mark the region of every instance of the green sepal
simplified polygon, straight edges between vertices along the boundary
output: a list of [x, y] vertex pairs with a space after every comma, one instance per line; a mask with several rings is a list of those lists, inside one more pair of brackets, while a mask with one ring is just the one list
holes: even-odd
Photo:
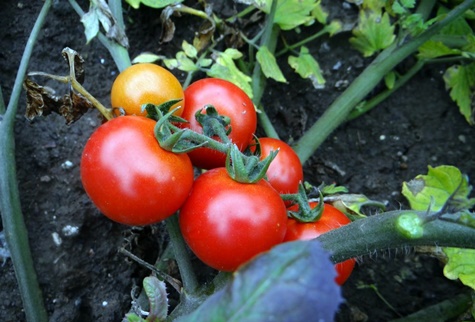
[[292, 211], [288, 210], [288, 216], [297, 220], [304, 223], [314, 222], [318, 221], [321, 217], [323, 213], [324, 207], [324, 198], [322, 193], [319, 189], [319, 201], [317, 206], [313, 208], [310, 207], [306, 187], [302, 182], [299, 186], [299, 190], [297, 194], [290, 194], [282, 195], [283, 200], [290, 201], [294, 204], [298, 205], [298, 211]]
[[[198, 123], [202, 126], [204, 135], [210, 137], [217, 136], [224, 142], [229, 141], [228, 135], [231, 133], [230, 118], [226, 116], [219, 114], [214, 106], [210, 105], [206, 105], [204, 108], [199, 110], [195, 113], [195, 117]], [[201, 113], [204, 109], [205, 113]]]
[[269, 155], [264, 160], [260, 160], [259, 156], [253, 155], [247, 156], [243, 154], [235, 144], [233, 143], [226, 156], [226, 161], [225, 165], [228, 173], [233, 180], [243, 183], [255, 183], [264, 178], [271, 163], [279, 151], [271, 151]]
[[[181, 99], [174, 99], [163, 103], [159, 105], [150, 104], [146, 104], [142, 105], [141, 110], [142, 112], [145, 111], [147, 112], [147, 117], [158, 121], [160, 118], [169, 113], [172, 106], [183, 100]], [[167, 119], [171, 122], [187, 122], [186, 120], [173, 114], [176, 110], [184, 108], [180, 106], [172, 110], [172, 115]]]

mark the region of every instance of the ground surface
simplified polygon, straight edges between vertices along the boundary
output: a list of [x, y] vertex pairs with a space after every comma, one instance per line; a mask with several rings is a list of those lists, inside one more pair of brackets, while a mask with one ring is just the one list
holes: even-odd
[[[16, 127], [16, 156], [22, 207], [27, 224], [36, 268], [51, 321], [119, 321], [130, 308], [132, 288], [148, 273], [117, 250], [123, 246], [150, 263], [157, 257], [162, 239], [160, 226], [139, 230], [122, 226], [109, 221], [98, 212], [85, 195], [79, 177], [79, 160], [84, 143], [100, 122], [94, 110], [73, 125], [67, 127], [59, 117], [40, 118], [31, 123], [24, 119], [25, 100], [22, 96]], [[434, 66], [424, 70], [406, 86], [370, 113], [339, 128], [315, 154], [305, 166], [305, 179], [315, 184], [325, 181], [347, 186], [351, 192], [366, 194], [370, 198], [386, 201], [390, 210], [406, 206], [400, 191], [402, 182], [427, 171], [427, 165], [452, 164], [475, 179], [474, 129], [469, 127], [448, 95], [441, 79], [442, 66]], [[385, 321], [405, 315], [452, 296], [462, 290], [461, 286], [443, 278], [442, 267], [436, 259], [417, 254], [410, 249], [379, 253], [362, 259], [343, 289], [346, 302], [338, 316], [340, 321]], [[289, 85], [270, 83], [263, 101], [282, 138], [289, 141], [297, 138], [310, 126], [341, 91], [340, 85], [355, 78], [367, 62], [348, 46], [347, 34], [328, 41], [317, 43], [311, 48], [322, 66], [327, 82], [325, 90], [314, 90], [308, 82], [289, 76]], [[107, 105], [110, 86], [118, 71], [107, 52], [96, 40], [87, 46], [78, 17], [65, 1], [56, 1], [36, 47], [29, 69], [59, 74], [66, 74], [66, 65], [59, 54], [66, 45], [76, 50], [86, 59], [86, 88]], [[16, 73], [27, 38], [41, 6], [41, 2], [22, 2], [9, 0], [2, 4], [0, 15], [0, 81], [5, 99], [9, 98]], [[185, 33], [190, 37], [189, 22], [186, 18], [178, 19], [179, 34], [171, 44], [159, 45], [160, 25], [157, 12], [126, 10], [132, 58], [143, 51], [175, 52], [182, 40], [179, 35]], [[7, 260], [0, 268], [0, 321], [23, 321], [24, 317], [11, 261]], [[357, 286], [374, 284], [379, 292], [394, 310], [384, 303], [374, 290]], [[351, 15], [351, 10], [335, 5], [340, 14]], [[69, 235], [70, 227], [77, 227], [77, 232]], [[185, 75], [176, 74], [182, 81]]]

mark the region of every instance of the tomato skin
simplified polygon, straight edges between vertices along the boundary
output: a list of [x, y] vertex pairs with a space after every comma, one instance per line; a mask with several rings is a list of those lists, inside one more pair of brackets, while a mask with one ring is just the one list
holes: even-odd
[[178, 210], [184, 202], [192, 186], [194, 177], [193, 168], [187, 154], [175, 154], [161, 148], [155, 138], [153, 130], [156, 122], [148, 118], [137, 116], [120, 116], [109, 121], [100, 126], [91, 136], [84, 147], [80, 166], [82, 183], [87, 194], [100, 211], [111, 220], [128, 225], [146, 225], [156, 223], [170, 216]]
[[[215, 107], [219, 114], [227, 116], [231, 119], [231, 126], [232, 130], [229, 136], [230, 140], [242, 151], [248, 146], [252, 139], [257, 125], [257, 117], [253, 103], [244, 91], [229, 81], [215, 78], [205, 78], [192, 83], [189, 87], [185, 89], [185, 107], [182, 117], [190, 123], [180, 125], [202, 134], [202, 128], [195, 118], [195, 113], [207, 105], [211, 105]], [[208, 148], [200, 148], [188, 153], [193, 164], [199, 168], [208, 169], [225, 166], [225, 154]]]
[[231, 179], [224, 168], [217, 168], [208, 171], [196, 179], [191, 192], [187, 200], [180, 211], [179, 220], [183, 237], [196, 256], [209, 266], [222, 271], [234, 271], [241, 265], [261, 253], [282, 242], [286, 229], [287, 216], [285, 205], [277, 192], [264, 179], [254, 184], [239, 183]]
[[[331, 205], [327, 204], [324, 204], [324, 210], [319, 220], [311, 223], [303, 223], [291, 218], [288, 219], [286, 235], [283, 242], [298, 240], [307, 240], [316, 238], [322, 234], [346, 224], [350, 223], [351, 221], [347, 216]], [[348, 259], [348, 260], [335, 264], [335, 268], [337, 272], [337, 276], [335, 280], [338, 285], [343, 285], [350, 275], [354, 268], [355, 264], [355, 259]], [[309, 205], [313, 208], [319, 203], [310, 201]], [[293, 206], [288, 209], [291, 210], [298, 210], [298, 206]]]
[[[141, 107], [143, 104], [150, 103], [157, 105], [173, 99], [184, 99], [184, 93], [181, 85], [177, 78], [168, 70], [155, 64], [146, 63], [132, 65], [121, 72], [114, 81], [111, 90], [111, 103], [113, 108], [119, 108], [120, 107], [124, 109], [126, 115], [137, 115], [146, 116], [146, 111], [142, 112]], [[170, 107], [173, 109], [179, 106], [184, 106], [184, 100]], [[183, 107], [173, 114], [180, 116], [183, 111]], [[113, 112], [118, 116], [120, 111], [117, 109]]]
[[280, 150], [270, 165], [266, 173], [267, 179], [272, 186], [281, 194], [298, 193], [299, 183], [303, 181], [303, 169], [299, 158], [293, 149], [286, 143], [278, 139], [265, 137], [267, 138], [259, 138], [261, 149], [261, 160], [262, 160], [269, 155], [272, 150]]

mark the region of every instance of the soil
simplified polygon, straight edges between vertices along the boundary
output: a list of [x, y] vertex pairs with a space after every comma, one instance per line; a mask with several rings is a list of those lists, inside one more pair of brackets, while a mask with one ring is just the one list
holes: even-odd
[[[22, 207], [29, 232], [30, 243], [37, 273], [51, 321], [120, 321], [131, 306], [131, 294], [149, 272], [119, 251], [123, 247], [148, 262], [154, 261], [166, 240], [161, 225], [141, 229], [128, 227], [111, 222], [99, 213], [83, 191], [79, 175], [79, 160], [84, 143], [100, 122], [96, 111], [89, 112], [75, 124], [69, 126], [58, 116], [54, 115], [29, 122], [24, 118], [25, 100], [22, 96], [15, 128], [17, 169]], [[474, 129], [469, 126], [449, 97], [442, 80], [443, 65], [427, 67], [394, 95], [367, 114], [338, 128], [325, 143], [305, 165], [306, 180], [317, 185], [323, 181], [348, 187], [351, 192], [364, 194], [370, 198], [386, 202], [389, 210], [408, 206], [400, 192], [402, 182], [428, 171], [426, 166], [448, 164], [459, 168], [471, 178], [475, 178]], [[447, 280], [442, 273], [442, 266], [437, 259], [407, 249], [379, 252], [370, 257], [361, 258], [354, 272], [342, 289], [346, 301], [337, 316], [338, 321], [386, 321], [400, 317], [454, 296], [465, 289], [457, 282]], [[294, 76], [288, 68], [284, 68], [289, 84], [278, 84], [270, 81], [263, 100], [272, 121], [283, 139], [291, 142], [299, 138], [324, 110], [363, 69], [369, 61], [364, 59], [348, 45], [348, 33], [333, 38], [315, 42], [310, 48], [320, 63], [327, 81], [325, 89], [315, 89], [306, 81]], [[67, 67], [60, 53], [66, 45], [76, 50], [85, 58], [86, 79], [84, 86], [108, 106], [110, 86], [118, 71], [107, 51], [96, 41], [86, 44], [79, 18], [66, 1], [56, 1], [34, 50], [29, 70], [61, 74], [67, 73]], [[0, 14], [0, 82], [5, 100], [9, 98], [24, 47], [42, 3], [38, 1], [10, 1], [3, 2]], [[160, 44], [161, 25], [156, 11], [125, 8], [131, 58], [146, 50], [170, 55], [176, 52], [185, 36], [189, 41], [197, 22], [189, 17], [176, 18], [177, 34], [171, 43]], [[0, 269], [0, 321], [21, 321], [25, 319], [11, 261], [8, 257]], [[332, 1], [333, 12], [350, 21], [354, 18], [355, 9]], [[219, 10], [232, 10], [231, 0]], [[80, 5], [87, 11], [87, 1], [80, 1]], [[177, 72], [176, 76], [183, 82], [185, 75]]]

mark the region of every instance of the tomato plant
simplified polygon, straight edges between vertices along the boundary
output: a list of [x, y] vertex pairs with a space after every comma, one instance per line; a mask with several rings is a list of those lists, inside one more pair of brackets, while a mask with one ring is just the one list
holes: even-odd
[[216, 168], [205, 173], [196, 179], [189, 197], [181, 209], [179, 217], [181, 231], [185, 240], [195, 254], [206, 264], [216, 269], [226, 271], [233, 271], [241, 265], [260, 253], [268, 250], [275, 245], [281, 243], [285, 235], [287, 218], [285, 205], [279, 195], [266, 180], [261, 180], [254, 184], [239, 183], [231, 179], [224, 168]]
[[[142, 105], [148, 103], [158, 105], [171, 100], [184, 98], [184, 93], [181, 85], [177, 78], [168, 70], [160, 66], [150, 63], [134, 64], [127, 68], [120, 73], [114, 81], [111, 90], [111, 103], [113, 108], [121, 108], [124, 110], [126, 115], [140, 115], [145, 116], [146, 112], [141, 109]], [[185, 102], [181, 101], [170, 107], [173, 109], [179, 106], [183, 106]], [[174, 113], [179, 116], [183, 113], [183, 107]], [[116, 109], [114, 113], [119, 114], [119, 110]]]
[[80, 169], [82, 182], [85, 190], [93, 202], [104, 215], [117, 222], [129, 225], [145, 225], [158, 222], [168, 217], [178, 210], [185, 200], [192, 186], [193, 180], [193, 169], [187, 154], [176, 154], [162, 149], [156, 140], [154, 134], [155, 121], [141, 116], [122, 116], [113, 119], [100, 126], [92, 135], [86, 143], [82, 156]]
[[[213, 105], [219, 114], [230, 118], [231, 133], [229, 135], [229, 139], [238, 146], [241, 151], [245, 149], [252, 140], [257, 124], [257, 118], [253, 103], [246, 93], [237, 86], [230, 82], [225, 80], [214, 78], [205, 78], [192, 83], [189, 87], [185, 89], [185, 107], [182, 117], [189, 122], [181, 125], [201, 134], [203, 129], [195, 117], [195, 113], [209, 105]], [[195, 166], [202, 168], [209, 169], [224, 166], [225, 160], [225, 154], [208, 148], [199, 148], [189, 153], [190, 159]]]
[[[307, 240], [316, 238], [322, 234], [351, 222], [346, 215], [331, 205], [325, 203], [321, 217], [316, 222], [304, 223], [291, 218], [288, 219], [286, 236], [285, 236], [284, 241], [302, 240]], [[355, 259], [349, 259], [337, 264], [336, 263], [335, 268], [337, 272], [337, 276], [335, 280], [340, 286], [347, 280], [354, 268], [355, 263]], [[316, 202], [310, 202], [309, 204], [311, 208], [315, 208], [318, 203]], [[293, 206], [288, 209], [291, 210], [297, 210], [299, 206]]]
[[265, 137], [259, 139], [261, 150], [261, 158], [262, 160], [269, 155], [272, 150], [280, 150], [270, 165], [266, 173], [267, 179], [272, 186], [280, 193], [285, 194], [294, 193], [298, 192], [299, 183], [303, 181], [303, 168], [297, 155], [291, 147], [286, 143], [278, 139]]

